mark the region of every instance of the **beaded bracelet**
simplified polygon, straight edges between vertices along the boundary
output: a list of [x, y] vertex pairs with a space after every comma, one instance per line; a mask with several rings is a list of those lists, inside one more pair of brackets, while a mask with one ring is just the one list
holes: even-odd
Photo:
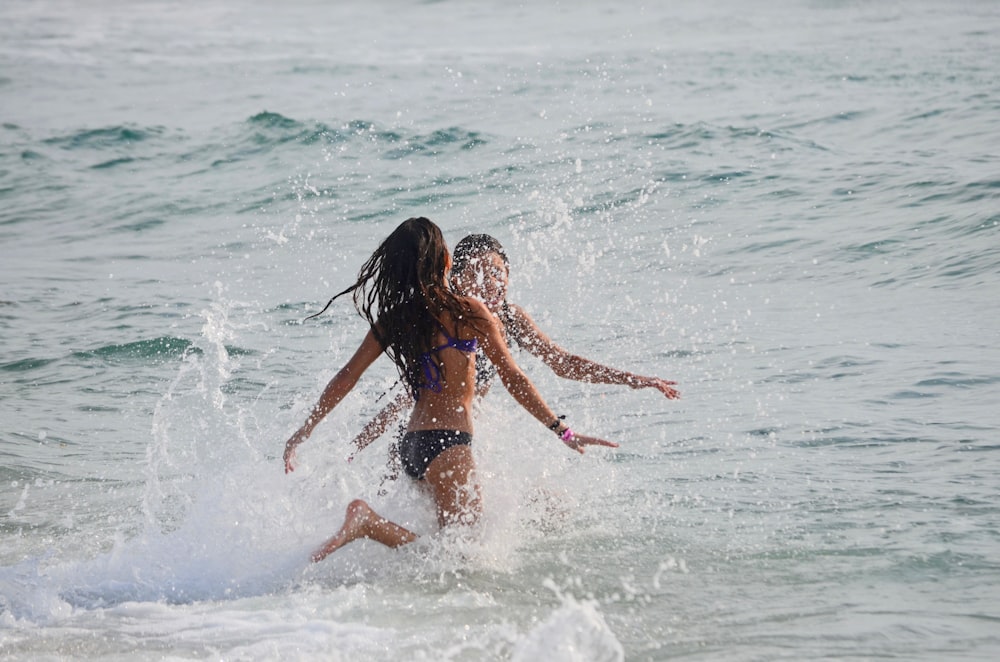
[[571, 441], [574, 437], [574, 433], [571, 428], [567, 427], [559, 436], [563, 442], [567, 442]]

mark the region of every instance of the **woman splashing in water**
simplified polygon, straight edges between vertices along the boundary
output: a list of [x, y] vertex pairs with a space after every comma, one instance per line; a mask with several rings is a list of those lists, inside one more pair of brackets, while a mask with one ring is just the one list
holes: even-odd
[[[522, 307], [507, 301], [510, 267], [508, 257], [501, 243], [489, 234], [471, 234], [461, 239], [455, 247], [451, 282], [454, 292], [482, 301], [495, 321], [509, 346], [517, 345], [539, 358], [558, 376], [582, 382], [630, 386], [634, 389], [654, 389], [670, 400], [679, 398], [676, 382], [638, 374], [606, 365], [567, 351], [552, 340]], [[413, 402], [411, 393], [404, 391], [391, 400], [362, 430], [352, 442], [360, 451], [377, 439]], [[477, 356], [477, 396], [484, 397], [497, 376], [494, 367], [481, 356]]]
[[[356, 283], [332, 298], [320, 315], [340, 296], [352, 294], [355, 307], [371, 328], [347, 364], [329, 382], [301, 428], [286, 442], [284, 456], [286, 473], [294, 470], [295, 449], [310, 436], [317, 424], [350, 392], [366, 369], [384, 352], [392, 359], [415, 402], [400, 448], [403, 468], [412, 479], [426, 482], [434, 499], [439, 525], [474, 524], [479, 520], [482, 506], [471, 446], [473, 430], [472, 406], [476, 388], [476, 352], [481, 349], [514, 399], [569, 447], [581, 453], [587, 445], [618, 447], [615, 443], [574, 433], [547, 405], [527, 377], [514, 362], [497, 319], [481, 301], [453, 293], [447, 281], [452, 260], [438, 226], [424, 217], [405, 220], [377, 249], [361, 269]], [[393, 548], [415, 541], [416, 534], [378, 515], [365, 501], [358, 499], [349, 503], [342, 527], [311, 555], [317, 562], [351, 541], [368, 538]]]

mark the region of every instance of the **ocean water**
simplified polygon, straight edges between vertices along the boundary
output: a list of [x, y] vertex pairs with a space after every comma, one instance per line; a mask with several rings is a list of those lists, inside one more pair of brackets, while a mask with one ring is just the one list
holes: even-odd
[[[12, 660], [822, 660], [994, 660], [1000, 653], [1000, 7], [996, 2], [803, 0], [693, 3], [305, 2], [5, 0], [0, 14], [0, 657]], [[436, 532], [430, 502], [406, 481], [384, 482], [387, 438], [347, 463], [348, 443], [395, 381], [388, 361], [379, 361], [301, 450], [299, 471], [283, 475], [282, 445], [366, 330], [346, 301], [318, 321], [301, 321], [351, 280], [364, 259], [399, 222], [417, 214], [436, 220], [452, 245], [467, 232], [492, 232], [506, 245], [512, 260], [511, 296], [563, 347], [605, 363], [678, 381], [683, 398], [559, 380], [529, 354], [516, 355], [548, 401], [578, 429], [619, 441], [620, 449], [571, 454], [498, 388], [481, 404], [475, 446], [487, 502], [483, 525], [472, 536]], [[358, 495], [426, 536], [395, 552], [361, 541], [312, 566], [307, 554], [339, 525], [347, 502]]]

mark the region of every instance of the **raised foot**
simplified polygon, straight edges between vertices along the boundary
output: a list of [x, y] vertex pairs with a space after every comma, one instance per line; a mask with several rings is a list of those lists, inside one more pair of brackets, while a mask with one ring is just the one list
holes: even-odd
[[356, 499], [349, 504], [346, 511], [345, 520], [339, 531], [310, 556], [313, 562], [321, 561], [333, 552], [347, 544], [360, 538], [369, 538], [389, 547], [393, 548], [410, 543], [417, 538], [416, 534], [380, 516], [361, 499]]
[[366, 502], [360, 499], [356, 499], [351, 502], [346, 509], [345, 520], [339, 531], [311, 555], [312, 562], [319, 562], [341, 547], [360, 538], [371, 537], [371, 523], [379, 516], [370, 508]]

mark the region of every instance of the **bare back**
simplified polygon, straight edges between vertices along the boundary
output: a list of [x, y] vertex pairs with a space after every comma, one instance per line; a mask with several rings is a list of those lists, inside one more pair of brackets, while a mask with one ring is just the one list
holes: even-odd
[[449, 314], [441, 322], [442, 330], [434, 340], [434, 346], [440, 348], [432, 351], [441, 375], [436, 380], [440, 389], [421, 388], [407, 427], [408, 431], [427, 430], [454, 430], [473, 433], [472, 407], [475, 385], [475, 352], [467, 352], [447, 344], [457, 338], [462, 342], [474, 340], [481, 344], [483, 340], [481, 333], [477, 333], [471, 324], [456, 324]]

